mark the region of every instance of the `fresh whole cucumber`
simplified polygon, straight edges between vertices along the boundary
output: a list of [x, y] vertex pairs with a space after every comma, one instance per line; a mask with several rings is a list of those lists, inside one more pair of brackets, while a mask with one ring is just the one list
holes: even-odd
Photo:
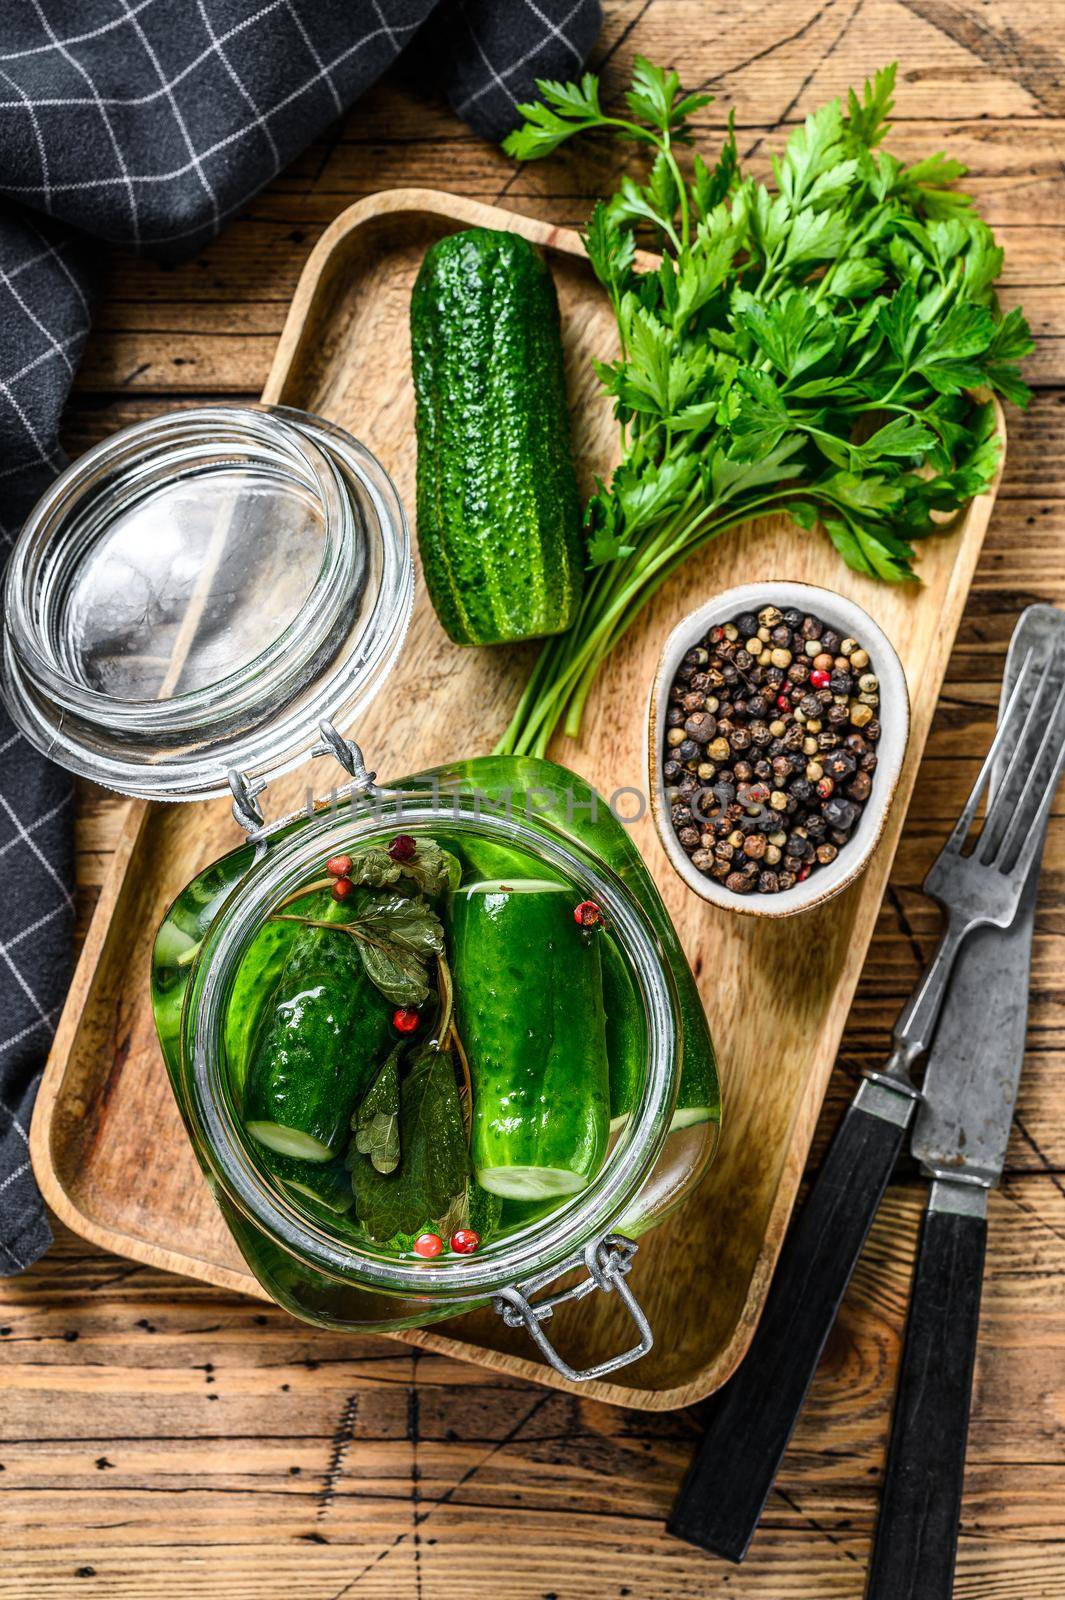
[[[278, 1154], [324, 1162], [341, 1152], [348, 1138], [353, 1107], [393, 1039], [384, 999], [366, 974], [351, 936], [328, 928], [301, 926], [292, 943], [271, 1001], [256, 1031], [245, 1086], [244, 1120], [250, 1135]], [[333, 904], [321, 916], [328, 921], [343, 915], [341, 907]]]
[[609, 1128], [609, 1074], [599, 941], [576, 926], [566, 885], [542, 880], [474, 883], [451, 897], [450, 918], [458, 1029], [469, 1061], [472, 1087], [471, 1158], [477, 1183], [504, 1199], [532, 1200], [576, 1194], [596, 1175], [606, 1151]]
[[416, 399], [418, 536], [426, 584], [440, 622], [454, 642], [464, 645], [498, 644], [563, 632], [574, 622], [581, 595], [584, 562], [580, 504], [572, 457], [558, 306], [551, 275], [536, 249], [518, 234], [475, 228], [439, 239], [426, 253], [411, 301], [412, 360]]

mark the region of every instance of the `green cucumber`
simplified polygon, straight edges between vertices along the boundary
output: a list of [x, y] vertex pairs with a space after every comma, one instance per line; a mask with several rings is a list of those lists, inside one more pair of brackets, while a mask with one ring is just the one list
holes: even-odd
[[486, 1190], [505, 1199], [534, 1200], [576, 1194], [593, 1179], [605, 1155], [609, 1128], [609, 1075], [599, 940], [587, 937], [574, 921], [567, 885], [539, 880], [474, 883], [451, 897], [450, 913], [457, 1024], [470, 1066], [473, 1097], [470, 1152], [476, 1181]]
[[677, 973], [682, 1023], [683, 1051], [681, 1078], [671, 1128], [673, 1132], [705, 1122], [720, 1122], [721, 1105], [715, 1054], [699, 993], [688, 968]]
[[324, 1162], [303, 1160], [271, 1150], [264, 1150], [263, 1161], [268, 1170], [288, 1188], [301, 1197], [334, 1214], [343, 1215], [351, 1208], [354, 1198], [351, 1176], [343, 1160], [339, 1158]]
[[278, 919], [266, 922], [256, 936], [239, 966], [227, 1006], [224, 1034], [225, 1049], [232, 1086], [238, 1097], [243, 1093], [255, 1036], [283, 974], [293, 943], [301, 931], [299, 924]]
[[[646, 1066], [647, 1039], [640, 1021], [641, 1011], [631, 971], [616, 943], [606, 934], [603, 940], [602, 960], [604, 1001], [607, 1020], [607, 1043], [610, 1066], [610, 1126], [613, 1133], [624, 1125], [642, 1091]], [[677, 1100], [670, 1126], [672, 1132], [718, 1118], [719, 1110], [714, 1069], [706, 1028], [692, 1025], [684, 1029], [682, 1070]]]
[[475, 228], [439, 239], [426, 253], [411, 299], [411, 332], [417, 442], [417, 524], [424, 579], [439, 620], [455, 644], [495, 645], [562, 632], [574, 622], [581, 597], [584, 562], [580, 502], [572, 458], [558, 304], [550, 273], [537, 251], [518, 234]]
[[[354, 1105], [392, 1041], [389, 1017], [380, 993], [366, 974], [352, 937], [330, 929], [297, 925], [298, 931], [292, 942], [269, 1008], [256, 1033], [245, 1086], [244, 1120], [249, 1134], [275, 1153], [321, 1163], [341, 1151], [347, 1142]], [[339, 920], [344, 910], [331, 901], [322, 920]]]
[[606, 1016], [606, 1033], [610, 1080], [610, 1125], [612, 1133], [625, 1123], [642, 1090], [647, 1060], [647, 1044], [634, 982], [628, 965], [613, 939], [605, 932], [600, 940], [604, 1004]]

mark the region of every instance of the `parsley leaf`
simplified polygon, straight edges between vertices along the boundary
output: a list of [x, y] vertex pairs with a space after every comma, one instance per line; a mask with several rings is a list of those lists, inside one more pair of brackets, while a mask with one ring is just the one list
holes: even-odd
[[[966, 195], [953, 187], [965, 168], [940, 152], [907, 165], [883, 148], [897, 82], [894, 65], [817, 110], [793, 131], [773, 163], [774, 185], [743, 174], [731, 122], [716, 162], [693, 150], [690, 120], [709, 97], [686, 93], [676, 72], [638, 58], [622, 114], [603, 110], [593, 76], [571, 85], [546, 84], [505, 148], [520, 159], [535, 159], [578, 132], [608, 133], [643, 146], [648, 158], [644, 172], [625, 172], [613, 197], [596, 204], [584, 239], [589, 259], [616, 312], [619, 355], [595, 367], [619, 423], [621, 459], [608, 483], [599, 482], [585, 512], [591, 578], [571, 633], [550, 641], [498, 751], [543, 756], [557, 725], [576, 737], [585, 701], [599, 667], [656, 588], [689, 554], [730, 527], [773, 511], [789, 512], [811, 534], [819, 526], [849, 567], [886, 583], [915, 582], [916, 542], [947, 527], [951, 516], [993, 481], [1001, 454], [987, 392], [1023, 406], [1030, 396], [1018, 366], [1033, 345], [1022, 311], [999, 312], [994, 290], [1003, 253]], [[641, 241], [663, 251], [654, 268], [637, 256]]]

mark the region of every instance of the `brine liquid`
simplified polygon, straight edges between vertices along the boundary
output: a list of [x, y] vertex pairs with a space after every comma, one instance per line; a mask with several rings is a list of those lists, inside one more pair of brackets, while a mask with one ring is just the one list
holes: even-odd
[[[412, 835], [436, 843], [457, 860], [456, 883], [423, 899], [444, 934], [442, 952], [424, 961], [429, 993], [416, 1007], [399, 1003], [375, 986], [383, 947], [395, 932], [396, 898], [417, 898], [407, 880], [379, 889], [360, 885], [352, 894], [354, 930], [309, 924], [347, 916], [346, 902], [333, 896], [324, 862], [308, 871], [306, 883], [319, 888], [278, 908], [248, 949], [232, 984], [225, 1022], [225, 1052], [234, 1107], [252, 1159], [317, 1223], [365, 1248], [440, 1265], [463, 1259], [569, 1203], [597, 1177], [641, 1087], [646, 1059], [646, 1026], [628, 961], [607, 926], [581, 927], [574, 913], [586, 894], [543, 861], [485, 836], [443, 828]], [[387, 847], [394, 834], [351, 847], [352, 858]], [[431, 1047], [444, 1042], [455, 1096]]]

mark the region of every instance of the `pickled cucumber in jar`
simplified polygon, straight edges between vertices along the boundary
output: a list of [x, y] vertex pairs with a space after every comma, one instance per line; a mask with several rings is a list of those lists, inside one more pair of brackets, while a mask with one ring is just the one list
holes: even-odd
[[620, 943], [577, 883], [519, 848], [446, 826], [429, 833], [386, 835], [325, 862], [261, 924], [231, 984], [224, 1034], [230, 1089], [250, 1155], [287, 1203], [363, 1249], [408, 1259], [457, 1260], [550, 1215], [594, 1184], [641, 1091], [646, 1071], [646, 1027], [636, 983]]

